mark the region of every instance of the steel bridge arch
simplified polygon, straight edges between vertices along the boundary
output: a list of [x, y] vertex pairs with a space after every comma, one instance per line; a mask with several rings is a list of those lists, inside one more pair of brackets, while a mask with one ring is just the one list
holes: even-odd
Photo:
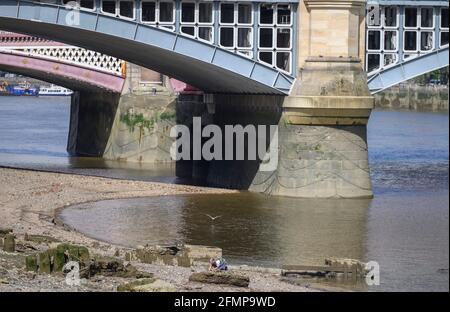
[[374, 94], [400, 83], [432, 71], [449, 66], [449, 47], [447, 47], [424, 54], [420, 56], [409, 59], [405, 61], [386, 68], [368, 77], [368, 82], [369, 90]]
[[75, 63], [53, 58], [11, 50], [0, 50], [0, 70], [6, 71], [27, 76], [33, 78], [62, 86], [77, 91], [102, 91], [120, 94], [123, 90], [125, 78], [118, 74], [91, 68]]
[[25, 0], [1, 0], [0, 5], [0, 28], [9, 31], [27, 34], [85, 48], [116, 57], [159, 72], [163, 74], [185, 82], [209, 93], [262, 94], [288, 95], [296, 79], [276, 69], [243, 56], [181, 34], [170, 32], [154, 26], [111, 16], [98, 12], [80, 10], [80, 25], [66, 25], [66, 16], [72, 11], [61, 5]]

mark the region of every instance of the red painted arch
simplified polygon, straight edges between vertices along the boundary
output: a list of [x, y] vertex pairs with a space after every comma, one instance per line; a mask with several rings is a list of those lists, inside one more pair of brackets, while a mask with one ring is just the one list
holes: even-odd
[[83, 65], [66, 61], [58, 60], [43, 56], [29, 55], [31, 54], [10, 50], [0, 50], [0, 69], [6, 71], [12, 72], [28, 76], [34, 78], [53, 83], [75, 90], [82, 89], [98, 89], [116, 93], [121, 93], [125, 82], [125, 78], [119, 75], [97, 69], [93, 69]]

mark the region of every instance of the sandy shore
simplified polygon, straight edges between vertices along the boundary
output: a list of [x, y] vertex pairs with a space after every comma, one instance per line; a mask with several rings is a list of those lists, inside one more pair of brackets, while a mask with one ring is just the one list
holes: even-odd
[[[0, 228], [12, 228], [19, 242], [27, 234], [49, 235], [61, 241], [87, 246], [92, 253], [111, 256], [116, 253], [123, 255], [127, 249], [106, 243], [96, 241], [55, 222], [55, 214], [57, 210], [67, 206], [91, 201], [148, 196], [158, 196], [200, 193], [204, 194], [231, 193], [235, 191], [198, 187], [166, 184], [149, 182], [131, 181], [75, 175], [0, 168]], [[25, 253], [7, 253], [0, 250], [0, 292], [5, 291], [114, 291], [118, 285], [124, 282], [124, 278], [104, 277], [96, 277], [87, 281], [81, 286], [67, 286], [62, 276], [39, 275], [25, 271], [24, 266]], [[152, 273], [158, 278], [172, 284], [180, 291], [228, 291], [243, 290], [232, 287], [219, 286], [189, 282], [188, 278], [192, 271], [202, 271], [206, 268], [187, 268], [152, 265], [132, 262], [132, 264], [142, 271]], [[247, 275], [250, 279], [249, 291], [315, 291], [306, 285], [293, 285], [280, 280], [279, 275], [274, 272], [261, 271], [253, 269], [245, 270], [235, 269], [238, 273]]]

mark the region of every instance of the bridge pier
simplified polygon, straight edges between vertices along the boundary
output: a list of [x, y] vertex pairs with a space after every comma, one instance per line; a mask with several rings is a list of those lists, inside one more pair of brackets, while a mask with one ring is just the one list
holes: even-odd
[[274, 170], [268, 172], [260, 170], [261, 164], [257, 161], [230, 161], [216, 160], [209, 162], [207, 184], [215, 186], [243, 189], [275, 195], [326, 198], [330, 197], [363, 198], [373, 197], [370, 180], [366, 128], [373, 104], [373, 98], [370, 94], [361, 62], [365, 52], [364, 20], [365, 14], [365, 0], [306, 0], [300, 2], [299, 10], [300, 22], [298, 26], [299, 47], [297, 80], [289, 97], [252, 95], [214, 95], [215, 112], [214, 123], [222, 127], [226, 125], [278, 125], [279, 129], [278, 164]]
[[346, 198], [367, 198], [372, 196], [368, 158], [367, 133], [367, 124], [373, 105], [373, 99], [368, 92], [365, 75], [358, 60], [337, 58], [311, 58], [305, 62], [305, 67], [302, 72], [302, 78], [294, 94], [284, 99], [283, 110], [279, 125], [279, 160], [276, 172], [258, 172], [249, 190], [279, 195], [299, 197]]
[[[193, 117], [200, 117], [202, 122], [202, 128], [208, 124], [213, 123], [212, 118], [214, 117], [208, 111], [207, 104], [205, 103], [203, 94], [182, 94], [177, 97], [176, 116], [177, 124], [186, 126], [190, 129], [190, 133], [193, 134]], [[176, 176], [183, 179], [183, 178], [197, 182], [200, 184], [206, 183], [206, 181], [209, 169], [209, 162], [202, 160], [194, 160], [193, 160], [192, 156], [190, 160], [181, 160], [176, 162]], [[191, 142], [191, 146], [193, 145], [192, 136], [190, 138]]]
[[76, 91], [71, 98], [70, 123], [67, 150], [70, 155], [77, 156], [102, 157], [104, 153], [107, 143], [110, 137], [112, 127], [120, 99], [120, 95], [115, 93], [101, 92]]
[[123, 95], [105, 92], [75, 92], [71, 101], [71, 107], [70, 126], [67, 151], [74, 156], [101, 157], [107, 160], [117, 160], [138, 163], [171, 163], [170, 150], [173, 140], [170, 136], [170, 129], [175, 123], [175, 105], [176, 97], [159, 89], [156, 95], [134, 93], [122, 94]]
[[[266, 139], [266, 151], [273, 137], [270, 137], [268, 128], [272, 125], [279, 125], [282, 110], [283, 96], [245, 95], [215, 95], [213, 101], [215, 107], [214, 118], [214, 124], [218, 125], [225, 134], [225, 125], [240, 125], [244, 127], [251, 125], [257, 127], [261, 125], [267, 126]], [[260, 160], [249, 160], [248, 153], [248, 138], [244, 143], [245, 160], [212, 160], [210, 163], [207, 178], [207, 185], [219, 187], [232, 188], [247, 190], [250, 189], [259, 170], [260, 164]], [[235, 139], [234, 151], [236, 154], [236, 141]], [[225, 145], [222, 150], [225, 151]]]
[[125, 161], [133, 163], [173, 163], [170, 154], [170, 150], [173, 140], [170, 136], [170, 131], [175, 122], [175, 107], [176, 97], [168, 92], [165, 88], [158, 86], [156, 94], [133, 92], [121, 95], [120, 98], [117, 111], [113, 119], [112, 128], [103, 156], [106, 160], [116, 160]]
[[104, 91], [85, 91], [75, 92], [72, 97], [71, 106], [70, 129], [67, 150], [71, 155], [101, 157], [107, 160], [117, 160], [138, 163], [172, 163], [169, 151], [174, 139], [170, 138], [170, 129], [175, 123], [175, 116], [176, 96], [163, 85], [160, 74], [132, 64], [128, 62], [126, 79], [121, 93], [116, 93]]
[[[279, 130], [278, 139], [278, 161], [274, 171], [260, 171], [261, 161], [247, 160], [181, 161], [177, 163], [177, 176], [191, 179], [211, 186], [247, 190], [274, 195], [308, 198], [368, 198], [372, 197], [367, 148], [366, 127], [372, 105], [372, 97], [344, 96], [340, 97], [326, 96], [295, 96], [291, 97], [250, 95], [214, 95], [214, 113], [209, 115], [205, 104], [199, 100], [187, 110], [187, 102], [180, 103], [184, 110], [185, 120], [192, 121], [192, 116], [208, 118], [204, 126], [210, 123], [218, 125], [225, 134], [225, 125], [267, 125], [277, 125]], [[323, 74], [340, 81], [344, 78], [332, 71], [327, 71]], [[352, 75], [354, 80], [358, 80], [359, 70], [359, 62], [352, 65], [356, 70]], [[275, 138], [269, 137], [266, 143], [266, 149]], [[245, 153], [247, 153], [248, 141], [245, 142]], [[305, 78], [303, 86], [309, 84]], [[312, 72], [317, 76], [317, 69]]]
[[250, 189], [256, 191], [264, 191], [272, 194], [299, 197], [327, 197], [361, 198], [373, 196], [369, 172], [366, 127], [374, 102], [367, 85], [367, 79], [361, 63], [365, 52], [365, 0], [305, 0], [300, 3], [299, 11], [301, 23], [297, 26], [300, 39], [298, 60], [299, 68], [296, 82], [290, 94], [283, 103], [283, 111], [280, 123], [280, 144], [278, 169], [272, 173], [258, 173]]

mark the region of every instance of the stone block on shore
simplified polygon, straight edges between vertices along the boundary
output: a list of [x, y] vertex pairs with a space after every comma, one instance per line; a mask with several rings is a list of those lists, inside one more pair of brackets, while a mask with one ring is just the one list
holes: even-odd
[[129, 283], [123, 284], [118, 286], [117, 291], [122, 292], [176, 292], [176, 287], [170, 283], [159, 279], [149, 278], [145, 278], [143, 279], [139, 279], [135, 281]]
[[44, 235], [32, 235], [25, 233], [24, 240], [40, 244], [42, 243], [46, 243], [50, 244], [51, 243], [60, 242], [59, 240], [50, 236]]
[[52, 248], [40, 253], [26, 257], [26, 270], [36, 272], [47, 274], [62, 272], [64, 265], [70, 261], [74, 261], [79, 262], [81, 268], [89, 267], [90, 261], [89, 251], [86, 247], [68, 244], [59, 244], [56, 248]]
[[0, 227], [0, 237], [4, 238], [3, 237], [7, 234], [9, 234], [13, 233], [13, 230], [10, 228], [4, 228]]
[[38, 272], [38, 260], [36, 255], [29, 255], [31, 256], [27, 256], [25, 260], [26, 262], [25, 267], [26, 265], [26, 271], [34, 272]]
[[49, 252], [48, 251], [46, 252], [40, 253], [38, 257], [39, 268], [39, 272], [45, 274], [51, 274], [52, 272], [52, 257], [51, 257]]
[[93, 259], [90, 263], [87, 278], [98, 274], [105, 276], [110, 276], [126, 278], [149, 278], [153, 277], [153, 274], [139, 271], [133, 266], [131, 264], [125, 265], [122, 260], [116, 258], [103, 256], [98, 256]]
[[89, 268], [90, 273], [93, 275], [97, 274], [108, 275], [114, 274], [118, 272], [121, 272], [125, 271], [125, 267], [122, 261], [119, 259], [114, 258], [105, 256], [97, 256], [91, 262]]
[[245, 276], [231, 273], [227, 272], [202, 272], [198, 273], [194, 273], [189, 277], [189, 281], [194, 282], [213, 284], [227, 285], [241, 287], [248, 287], [250, 282], [249, 278]]
[[356, 274], [360, 277], [365, 277], [366, 273], [366, 263], [360, 261], [355, 259], [341, 258], [331, 257], [325, 259], [325, 265], [331, 266], [334, 267], [348, 267], [350, 271], [355, 269]]
[[90, 261], [89, 251], [86, 247], [82, 246], [67, 244], [68, 243], [64, 243], [57, 246], [57, 252], [60, 253], [66, 254], [66, 257], [67, 255], [69, 261], [78, 261], [86, 263]]
[[3, 239], [3, 250], [6, 252], [15, 252], [15, 238], [13, 234], [6, 234]]
[[162, 265], [166, 265], [186, 267], [190, 267], [194, 265], [207, 262], [211, 258], [220, 258], [222, 255], [222, 250], [216, 247], [192, 245], [186, 245], [182, 246], [153, 246], [141, 247], [133, 251], [126, 253], [125, 258], [128, 261], [135, 261], [137, 260], [146, 263]]
[[46, 274], [62, 273], [66, 263], [73, 261], [78, 262], [80, 266], [80, 277], [85, 278], [89, 278], [95, 275], [112, 276], [126, 278], [148, 278], [153, 277], [153, 274], [139, 271], [131, 264], [125, 265], [122, 260], [117, 258], [104, 256], [98, 256], [90, 257], [87, 247], [68, 244], [59, 244], [56, 248], [52, 248], [40, 253], [26, 257], [25, 262], [26, 270]]

